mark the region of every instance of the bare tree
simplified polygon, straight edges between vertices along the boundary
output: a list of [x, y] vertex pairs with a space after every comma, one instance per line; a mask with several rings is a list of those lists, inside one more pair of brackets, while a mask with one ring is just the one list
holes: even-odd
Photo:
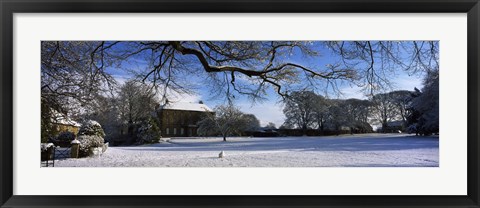
[[42, 97], [54, 96], [63, 100], [67, 100], [70, 102], [78, 102], [83, 105], [92, 100], [96, 94], [109, 89], [112, 89], [116, 81], [104, 70], [113, 63], [105, 58], [107, 49], [112, 47], [104, 42], [52, 41], [42, 41], [41, 46], [41, 81]]
[[52, 121], [55, 120], [55, 115], [60, 113], [64, 117], [75, 117], [84, 112], [84, 107], [91, 104], [95, 97], [109, 89], [113, 89], [115, 81], [105, 70], [111, 63], [102, 58], [105, 53], [105, 49], [110, 48], [108, 44], [97, 42], [56, 41], [55, 41], [41, 41], [41, 84], [42, 122], [42, 139], [53, 136], [53, 128]]
[[326, 122], [328, 121], [329, 117], [329, 111], [331, 106], [331, 102], [327, 99], [321, 95], [317, 95], [314, 99], [314, 107], [313, 109], [314, 113], [314, 117], [317, 127], [318, 130], [324, 131]]
[[105, 140], [109, 141], [114, 145], [114, 139], [119, 137], [122, 133], [121, 129], [123, 128], [124, 122], [121, 117], [121, 113], [120, 109], [121, 103], [117, 96], [98, 95], [90, 102], [87, 113], [81, 117], [87, 120], [94, 120], [100, 123], [106, 135]]
[[[82, 83], [89, 86], [84, 88], [95, 88], [97, 82], [105, 82], [109, 84], [113, 81], [106, 71], [107, 67], [112, 65], [119, 66], [125, 62], [129, 62], [128, 67], [137, 60], [149, 65], [143, 70], [133, 71], [134, 75], [159, 87], [166, 97], [169, 90], [185, 93], [190, 91], [191, 84], [185, 81], [184, 75], [192, 73], [202, 75], [207, 79], [206, 83], [218, 92], [230, 98], [236, 93], [249, 96], [254, 99], [262, 98], [269, 87], [273, 87], [279, 95], [284, 96], [290, 91], [301, 89], [306, 82], [311, 87], [316, 87], [319, 82], [335, 88], [337, 80], [344, 80], [353, 81], [357, 84], [372, 91], [389, 85], [388, 76], [399, 68], [414, 73], [420, 71], [428, 71], [438, 65], [438, 42], [434, 41], [344, 41], [326, 42], [318, 41], [314, 42], [304, 41], [140, 41], [118, 42], [106, 41], [74, 42], [44, 41], [42, 45], [42, 73], [50, 77], [58, 77], [56, 69], [68, 69], [68, 73], [76, 73], [83, 76], [75, 76], [75, 80], [59, 79], [64, 83]], [[321, 59], [319, 48], [328, 47], [332, 52], [341, 57], [341, 61], [337, 61], [322, 67], [296, 63], [288, 57], [295, 55], [300, 55], [317, 59]], [[299, 85], [291, 85], [294, 83], [304, 83]]]
[[352, 69], [363, 77], [356, 83], [371, 95], [384, 91], [389, 91], [393, 89], [390, 77], [395, 74], [398, 70], [404, 70], [410, 74], [414, 74], [420, 72], [429, 72], [438, 69], [439, 61], [439, 45], [438, 41], [331, 41], [326, 44], [333, 51], [340, 56], [341, 60], [337, 65]]
[[381, 124], [383, 130], [387, 129], [388, 125], [388, 122], [394, 121], [398, 119], [400, 113], [392, 98], [389, 93], [383, 93], [381, 94], [377, 94], [373, 96], [371, 100], [373, 104], [372, 112], [372, 116], [373, 116], [375, 121]]
[[329, 118], [328, 123], [333, 126], [337, 133], [337, 136], [339, 133], [341, 129], [342, 131], [342, 127], [347, 127], [351, 126], [351, 122], [349, 113], [346, 109], [346, 104], [345, 100], [335, 99], [331, 99], [333, 100], [330, 100], [331, 105], [329, 109]]
[[407, 121], [408, 113], [408, 108], [411, 106], [413, 97], [412, 96], [412, 91], [403, 90], [399, 90], [397, 91], [393, 91], [389, 93], [391, 97], [393, 103], [396, 107], [403, 123], [405, 125]]
[[356, 130], [364, 133], [372, 131], [372, 128], [368, 122], [368, 119], [370, 115], [370, 112], [371, 102], [367, 100], [363, 100], [357, 99], [351, 98], [353, 99], [348, 99], [343, 102], [343, 108], [346, 114], [347, 120], [346, 124], [350, 127], [352, 135], [354, 130]]
[[[191, 84], [185, 81], [184, 75], [194, 73], [206, 78], [206, 82], [214, 91], [232, 98], [235, 93], [248, 96], [254, 99], [259, 99], [265, 96], [266, 90], [272, 86], [281, 97], [292, 91], [307, 87], [329, 86], [335, 88], [337, 79], [351, 81], [373, 92], [379, 89], [388, 87], [390, 83], [388, 78], [398, 67], [411, 73], [422, 71], [428, 71], [438, 65], [438, 42], [432, 41], [344, 41], [326, 42], [318, 41], [314, 42], [304, 41], [133, 41], [129, 42], [80, 42], [78, 47], [89, 45], [85, 50], [86, 59], [82, 59], [94, 74], [102, 75], [90, 77], [98, 78], [106, 74], [104, 70], [108, 64], [140, 60], [144, 63], [148, 63], [148, 67], [140, 71], [134, 71], [136, 75], [144, 81], [148, 81], [162, 90], [165, 97], [169, 90], [185, 93], [190, 91]], [[329, 48], [332, 52], [341, 57], [341, 61], [335, 61], [322, 67], [311, 64], [299, 64], [288, 57], [301, 55], [315, 59], [321, 59], [319, 48]], [[64, 48], [59, 46], [65, 42], [45, 42], [45, 45], [51, 45], [47, 51], [51, 54], [64, 54]], [[45, 60], [49, 60], [47, 54]]]
[[148, 87], [145, 84], [139, 83], [133, 80], [131, 80], [124, 83], [121, 87], [118, 93], [118, 105], [120, 113], [120, 118], [122, 123], [126, 124], [127, 128], [127, 135], [130, 135], [129, 139], [134, 139], [134, 135], [135, 125], [136, 125], [152, 116], [158, 103], [155, 98], [155, 93]]
[[243, 119], [242, 117], [244, 127], [243, 131], [255, 131], [259, 129], [260, 127], [260, 122], [256, 116], [252, 114], [243, 114]]
[[392, 121], [400, 121], [401, 119], [403, 125], [405, 125], [407, 121], [408, 113], [408, 109], [411, 104], [411, 98], [412, 92], [403, 90], [399, 91], [390, 91], [392, 92], [378, 94], [373, 96], [371, 100], [372, 104], [372, 108], [371, 113], [376, 121], [382, 124], [382, 129], [384, 130], [388, 127], [388, 123]]
[[205, 135], [209, 135], [217, 133], [217, 132], [223, 136], [223, 141], [227, 141], [225, 137], [235, 134], [239, 134], [247, 128], [246, 121], [248, 116], [246, 116], [236, 107], [232, 104], [224, 105], [218, 106], [214, 108], [214, 113], [207, 113], [205, 118], [198, 123], [199, 127], [199, 133]]
[[310, 91], [297, 91], [290, 94], [286, 100], [284, 109], [283, 110], [286, 118], [285, 122], [287, 126], [290, 125], [302, 129], [306, 134], [306, 130], [314, 125], [315, 119], [315, 112], [317, 96], [314, 92]]
[[407, 122], [407, 118], [409, 113], [408, 109], [411, 104], [412, 98], [412, 92], [404, 90], [398, 91], [390, 91], [392, 92], [378, 94], [373, 96], [371, 100], [372, 104], [371, 114], [378, 123], [382, 124], [382, 129], [384, 130], [388, 127], [388, 123], [392, 121], [402, 121], [403, 128]]

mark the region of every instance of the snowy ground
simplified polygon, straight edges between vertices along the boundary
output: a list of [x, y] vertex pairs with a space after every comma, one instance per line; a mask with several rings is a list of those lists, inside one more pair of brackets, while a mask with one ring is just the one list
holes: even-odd
[[[94, 166], [99, 167], [393, 167], [439, 167], [439, 142], [438, 137], [418, 137], [402, 134], [369, 134], [367, 135], [347, 135], [323, 137], [286, 137], [264, 138], [227, 138], [228, 142], [223, 142], [221, 138], [173, 139], [169, 141], [151, 145], [122, 147], [110, 147], [102, 156], [94, 158], [70, 159], [56, 160], [55, 167], [86, 167]], [[217, 157], [222, 150], [226, 153], [224, 158]]]

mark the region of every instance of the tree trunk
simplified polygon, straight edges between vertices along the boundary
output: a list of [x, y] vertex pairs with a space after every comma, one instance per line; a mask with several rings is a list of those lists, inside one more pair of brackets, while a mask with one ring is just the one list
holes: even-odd
[[226, 142], [227, 140], [226, 139], [226, 135], [223, 135], [223, 141]]
[[382, 122], [382, 133], [387, 133], [388, 124], [386, 119], [383, 119]]
[[131, 120], [128, 121], [127, 136], [127, 140], [128, 144], [133, 144], [134, 142], [134, 130], [133, 121]]

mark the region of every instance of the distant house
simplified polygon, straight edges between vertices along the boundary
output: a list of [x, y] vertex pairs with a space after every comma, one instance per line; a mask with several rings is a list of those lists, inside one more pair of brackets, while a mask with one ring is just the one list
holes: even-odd
[[255, 137], [276, 137], [280, 135], [277, 130], [276, 128], [264, 127], [262, 127], [255, 131], [245, 132], [248, 134], [246, 135], [251, 135]]
[[161, 108], [158, 111], [158, 116], [160, 121], [160, 125], [161, 133], [163, 137], [185, 137], [198, 136], [198, 127], [197, 123], [208, 113], [212, 113], [212, 111], [209, 107], [202, 103], [185, 103], [180, 102], [176, 103], [169, 103], [159, 107]]
[[380, 126], [377, 130], [377, 132], [388, 133], [397, 133], [405, 131], [404, 124], [404, 122], [402, 121], [389, 121], [391, 122], [387, 122], [387, 127], [384, 129], [381, 127]]
[[68, 131], [74, 133], [75, 135], [78, 133], [79, 129], [81, 126], [81, 124], [73, 120], [67, 116], [63, 114], [58, 112], [54, 112], [53, 115], [52, 120], [52, 124], [53, 124], [56, 131], [57, 132], [63, 132]]

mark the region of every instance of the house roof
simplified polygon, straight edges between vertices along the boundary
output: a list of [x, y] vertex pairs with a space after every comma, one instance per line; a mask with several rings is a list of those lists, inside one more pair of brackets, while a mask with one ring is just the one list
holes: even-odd
[[393, 127], [396, 126], [402, 126], [403, 122], [404, 121], [398, 120], [400, 121], [393, 121], [387, 122], [387, 126]]
[[175, 110], [194, 111], [202, 111], [200, 112], [212, 111], [207, 105], [198, 103], [190, 103], [182, 102], [178, 102], [176, 103], [169, 103], [162, 106], [161, 109]]
[[52, 122], [56, 124], [66, 125], [80, 127], [81, 125], [81, 124], [75, 121], [64, 115], [63, 114], [56, 111], [55, 110], [52, 117]]

